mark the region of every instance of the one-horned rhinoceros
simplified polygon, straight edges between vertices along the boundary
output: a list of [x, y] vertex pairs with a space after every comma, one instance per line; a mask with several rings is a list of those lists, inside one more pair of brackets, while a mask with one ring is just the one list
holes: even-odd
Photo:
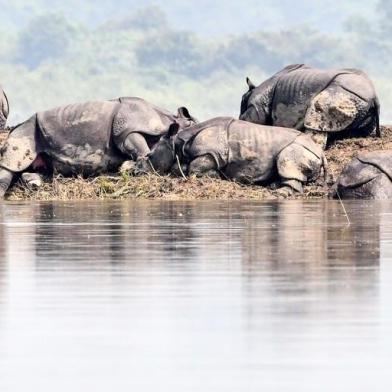
[[313, 134], [320, 143], [325, 144], [328, 138], [333, 139], [338, 133], [342, 136], [362, 136], [370, 134], [374, 129], [380, 137], [379, 118], [379, 102], [373, 84], [363, 71], [355, 69], [329, 69], [323, 70], [309, 67], [303, 64], [296, 64], [287, 66], [257, 87], [247, 78], [249, 89], [242, 97], [240, 119], [256, 123], [276, 126], [293, 128]]
[[9, 105], [7, 97], [4, 91], [0, 85], [0, 131], [4, 129], [6, 124], [7, 119], [9, 114]]
[[350, 199], [388, 199], [392, 198], [392, 150], [376, 151], [359, 155], [348, 163], [343, 170], [332, 190], [332, 194], [335, 198]]
[[149, 103], [142, 99], [129, 97], [110, 101], [101, 101], [73, 104], [38, 113], [14, 128], [8, 136], [0, 152], [0, 198], [4, 195], [10, 184], [15, 173], [34, 170], [41, 165], [49, 163], [54, 170], [64, 175], [80, 174], [85, 175], [94, 175], [104, 172], [117, 170], [121, 163], [127, 160], [135, 160], [148, 154], [152, 145], [157, 142], [162, 134], [166, 133], [173, 122], [177, 123], [181, 129], [193, 125], [195, 121], [186, 108], [179, 108], [177, 116], [172, 114]]
[[183, 173], [213, 176], [218, 176], [246, 184], [265, 184], [279, 181], [284, 190], [288, 194], [294, 191], [303, 192], [303, 184], [318, 178], [323, 167], [326, 174], [326, 160], [321, 147], [317, 144], [307, 135], [292, 129], [263, 126], [227, 117], [219, 117], [192, 126], [177, 134], [173, 125], [166, 136], [165, 134], [147, 157], [138, 161], [139, 168], [142, 172], [154, 170], [163, 173], [167, 172], [175, 167], [174, 162], [180, 162]]

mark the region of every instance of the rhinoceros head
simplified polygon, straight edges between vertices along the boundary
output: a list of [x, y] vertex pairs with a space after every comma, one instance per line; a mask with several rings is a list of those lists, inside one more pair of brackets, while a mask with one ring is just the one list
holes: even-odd
[[162, 136], [148, 155], [144, 158], [139, 159], [137, 162], [137, 169], [139, 172], [146, 173], [156, 172], [160, 174], [165, 174], [169, 172], [175, 162], [176, 158], [175, 147], [175, 138], [180, 128], [179, 124], [175, 122], [170, 125], [168, 132]]
[[[260, 92], [256, 88], [255, 84], [251, 82], [250, 78], [245, 78], [248, 86], [248, 91], [242, 96], [240, 112], [240, 119], [242, 120], [260, 124], [266, 124], [266, 114], [263, 109], [263, 105], [260, 105]], [[261, 88], [264, 83], [260, 86]]]

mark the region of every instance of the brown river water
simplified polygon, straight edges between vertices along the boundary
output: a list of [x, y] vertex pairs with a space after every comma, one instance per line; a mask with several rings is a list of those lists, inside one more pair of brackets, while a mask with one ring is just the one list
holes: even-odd
[[351, 223], [349, 227], [340, 203], [332, 201], [298, 201], [275, 202], [170, 202], [148, 201], [56, 203], [0, 203], [0, 391], [172, 391], [391, 391], [392, 345], [392, 202], [344, 202]]

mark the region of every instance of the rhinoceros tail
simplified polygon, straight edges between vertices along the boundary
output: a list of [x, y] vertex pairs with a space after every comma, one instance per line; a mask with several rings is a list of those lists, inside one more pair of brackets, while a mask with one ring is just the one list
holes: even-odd
[[324, 153], [323, 153], [321, 158], [322, 160], [322, 165], [324, 177], [324, 182], [326, 182], [328, 181], [329, 173], [328, 166], [328, 162]]
[[22, 123], [19, 123], [15, 125], [10, 126], [6, 126], [5, 128], [0, 130], [0, 132], [6, 133], [10, 133], [15, 129], [17, 128], [25, 122], [20, 122]]
[[3, 116], [6, 118], [8, 118], [9, 112], [9, 103], [8, 98], [5, 92], [3, 90], [3, 99], [2, 108]]
[[376, 129], [375, 129], [377, 137], [381, 138], [382, 134], [381, 136], [380, 119], [380, 106], [378, 98], [376, 97], [374, 100], [374, 108], [376, 124]]

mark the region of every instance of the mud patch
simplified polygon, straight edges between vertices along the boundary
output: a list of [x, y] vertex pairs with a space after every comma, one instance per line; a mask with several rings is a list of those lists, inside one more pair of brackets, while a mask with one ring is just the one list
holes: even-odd
[[337, 132], [347, 129], [355, 120], [358, 114], [356, 103], [353, 95], [348, 93], [331, 91], [327, 89], [318, 94], [312, 101], [305, 118], [304, 126], [309, 129], [324, 132]]
[[13, 172], [18, 172], [24, 170], [31, 165], [34, 160], [36, 156], [35, 151], [35, 147], [33, 143], [29, 137], [25, 136], [17, 137], [11, 137], [7, 139], [0, 150], [0, 165]]

